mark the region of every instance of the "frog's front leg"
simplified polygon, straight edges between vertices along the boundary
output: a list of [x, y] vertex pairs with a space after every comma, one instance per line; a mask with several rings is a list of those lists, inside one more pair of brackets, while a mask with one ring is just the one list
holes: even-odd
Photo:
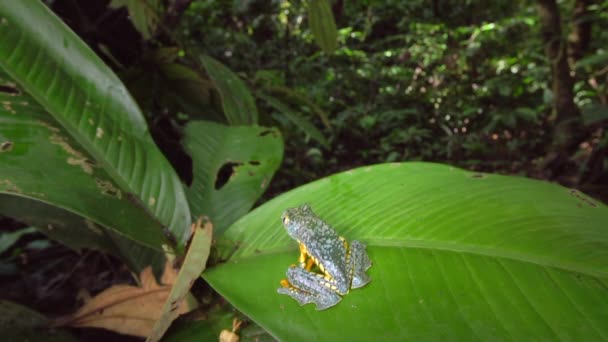
[[309, 272], [314, 264], [314, 261], [310, 256], [304, 244], [300, 243], [299, 242], [300, 255], [298, 260], [299, 260], [300, 267], [304, 268]]
[[367, 254], [366, 250], [366, 245], [358, 241], [354, 240], [350, 243], [349, 254], [349, 259], [348, 266], [351, 271], [352, 269], [352, 281], [351, 288], [359, 288], [365, 285], [371, 281], [370, 277], [366, 273], [367, 269], [371, 268], [371, 262]]
[[336, 286], [322, 276], [323, 275], [310, 272], [300, 267], [290, 266], [287, 271], [288, 282], [282, 281], [281, 283], [282, 287], [278, 288], [277, 292], [281, 294], [286, 294], [297, 300], [302, 305], [309, 303], [316, 303], [316, 310], [323, 310], [336, 304], [342, 299], [332, 288]]

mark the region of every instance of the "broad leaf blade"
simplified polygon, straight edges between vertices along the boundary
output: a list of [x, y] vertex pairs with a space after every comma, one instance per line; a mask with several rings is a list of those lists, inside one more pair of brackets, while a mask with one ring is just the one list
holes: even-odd
[[[120, 81], [86, 45], [39, 1], [0, 2], [0, 66], [16, 81], [61, 124], [74, 139], [108, 174], [123, 193], [131, 193], [164, 225], [168, 227], [176, 242], [179, 251], [189, 236], [190, 214], [180, 180], [150, 137], [145, 121], [137, 106]], [[44, 23], [44, 25], [34, 25], [30, 23]], [[160, 230], [155, 235], [163, 235]]]
[[[5, 104], [0, 109], [0, 143], [7, 147], [0, 154], [0, 193], [29, 198], [67, 210], [95, 222], [122, 235], [159, 250], [163, 241], [161, 233], [162, 225], [144, 210], [128, 193], [124, 192], [78, 143], [59, 125], [29, 96], [14, 85], [14, 94], [0, 93], [0, 101]], [[39, 217], [41, 212], [26, 213], [26, 209], [39, 210], [41, 205], [22, 203], [20, 208], [14, 208], [14, 202], [0, 206], [6, 208], [4, 215], [18, 215], [22, 218]], [[104, 239], [96, 228], [90, 228], [81, 221], [82, 230], [92, 230], [94, 235], [99, 237], [102, 248]], [[88, 234], [83, 232], [79, 238]], [[91, 238], [90, 243], [96, 242]]]
[[[193, 160], [194, 176], [192, 185], [186, 189], [192, 212], [195, 216], [204, 215], [209, 217], [213, 223], [216, 234], [221, 234], [229, 225], [248, 212], [259, 197], [266, 189], [281, 162], [283, 153], [283, 144], [280, 133], [274, 128], [239, 126], [235, 127], [204, 121], [193, 121], [185, 128], [184, 147]], [[218, 179], [219, 176], [227, 177], [222, 185]], [[220, 173], [229, 172], [225, 175]]]
[[0, 300], [0, 339], [4, 341], [35, 341], [66, 342], [79, 341], [66, 331], [46, 328], [49, 325], [50, 321], [47, 317], [31, 309], [16, 303], [5, 300]]
[[[234, 246], [224, 249], [225, 255], [231, 255], [227, 263], [207, 270], [204, 274], [205, 279], [234, 305], [280, 339], [334, 339], [367, 340], [385, 336], [397, 339], [459, 339], [463, 340], [526, 339], [564, 339], [599, 340], [608, 337], [608, 208], [577, 191], [546, 183], [522, 178], [472, 173], [447, 166], [421, 163], [379, 165], [357, 169], [329, 177], [295, 189], [265, 204], [238, 221], [225, 232], [224, 238]], [[296, 206], [309, 202], [315, 211], [349, 240], [356, 239], [366, 243], [373, 265], [369, 272], [373, 281], [364, 288], [353, 290], [335, 307], [319, 312], [311, 305], [301, 307], [289, 297], [275, 294], [288, 266], [296, 261], [298, 251], [281, 226], [280, 215], [285, 208]]]
[[266, 95], [261, 93], [257, 93], [256, 96], [265, 101], [271, 106], [283, 115], [293, 123], [300, 129], [314, 139], [323, 145], [328, 148], [329, 144], [321, 131], [299, 113], [292, 110], [286, 105], [282, 102], [274, 97]]
[[216, 60], [208, 56], [202, 55], [201, 60], [207, 72], [214, 83], [220, 95], [225, 116], [229, 124], [234, 125], [255, 125], [258, 121], [258, 111], [253, 97], [244, 82], [234, 73], [228, 68]]
[[[0, 193], [0, 215], [16, 218], [21, 221], [31, 225], [50, 238], [58, 241], [72, 249], [77, 250], [84, 248], [89, 248], [103, 251], [119, 257], [125, 262], [132, 271], [139, 272], [148, 266], [152, 266], [154, 270], [160, 272], [165, 260], [164, 254], [160, 251], [143, 245], [130, 239], [124, 239], [124, 236], [93, 222], [85, 216], [80, 216], [71, 212], [35, 199], [7, 194]], [[138, 220], [137, 213], [133, 219]]]
[[324, 111], [317, 105], [311, 100], [304, 95], [291, 88], [283, 86], [265, 86], [264, 90], [276, 96], [289, 99], [292, 103], [307, 106], [314, 113], [320, 118], [326, 128], [331, 129], [331, 124], [328, 117], [328, 114]]
[[[0, 153], [0, 193], [26, 197], [59, 207], [85, 217], [134, 240], [160, 250], [163, 239], [160, 233], [162, 226], [116, 185], [103, 169], [98, 166], [86, 152], [79, 148], [77, 143], [39, 107], [31, 101], [25, 101], [26, 96], [20, 96], [20, 101], [12, 102], [11, 106], [18, 114], [11, 114], [0, 109], [0, 143], [11, 144], [10, 149]], [[20, 213], [30, 216], [36, 213]], [[82, 229], [88, 229], [83, 223]]]
[[316, 41], [319, 46], [325, 53], [330, 54], [338, 47], [337, 35], [338, 37], [336, 25], [330, 5], [328, 0], [308, 0], [309, 7], [308, 14], [310, 27]]

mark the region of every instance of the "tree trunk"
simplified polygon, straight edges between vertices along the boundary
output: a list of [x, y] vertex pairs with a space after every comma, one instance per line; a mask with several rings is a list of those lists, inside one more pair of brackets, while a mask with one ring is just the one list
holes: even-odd
[[591, 30], [592, 26], [588, 16], [589, 16], [589, 12], [586, 8], [591, 4], [592, 0], [576, 0], [573, 11], [572, 20], [573, 29], [568, 38], [569, 45], [568, 49], [571, 65], [573, 66], [575, 62], [581, 59], [589, 46], [591, 39]]
[[580, 110], [574, 102], [574, 94], [573, 90], [574, 80], [570, 73], [570, 68], [568, 62], [567, 45], [562, 36], [561, 22], [559, 8], [555, 0], [538, 0], [538, 7], [542, 30], [542, 35], [546, 57], [550, 63], [552, 80], [554, 119], [553, 141], [549, 149], [549, 154], [546, 166], [553, 168], [556, 173], [560, 173], [560, 169], [567, 160], [571, 153], [577, 148], [582, 131]]

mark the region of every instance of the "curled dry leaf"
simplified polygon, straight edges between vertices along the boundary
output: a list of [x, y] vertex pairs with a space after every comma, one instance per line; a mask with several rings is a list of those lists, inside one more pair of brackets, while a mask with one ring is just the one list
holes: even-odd
[[[155, 323], [159, 319], [164, 304], [168, 297], [171, 290], [171, 286], [176, 277], [176, 272], [167, 261], [162, 279], [163, 284], [158, 284], [150, 267], [145, 268], [140, 275], [141, 287], [126, 285], [115, 285], [103, 291], [89, 301], [74, 314], [57, 319], [54, 323], [55, 326], [86, 327], [102, 328], [126, 334], [145, 337], [150, 334]], [[182, 301], [178, 308], [180, 314], [190, 311], [187, 301]]]
[[232, 331], [230, 331], [226, 329], [222, 330], [219, 336], [219, 341], [222, 342], [239, 342], [240, 338], [236, 333], [237, 331], [240, 327], [242, 323], [242, 321], [240, 321], [236, 318], [233, 319], [232, 327]]

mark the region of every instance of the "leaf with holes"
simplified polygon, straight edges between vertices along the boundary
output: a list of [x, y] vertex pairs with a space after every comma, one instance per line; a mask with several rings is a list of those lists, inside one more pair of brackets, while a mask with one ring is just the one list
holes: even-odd
[[283, 153], [283, 144], [280, 133], [276, 129], [253, 126], [232, 127], [206, 121], [193, 121], [185, 128], [184, 146], [194, 162], [193, 182], [186, 191], [194, 216], [204, 215], [209, 217], [214, 225], [216, 234], [220, 234], [231, 224], [250, 210], [254, 203], [265, 190], [281, 162]]
[[[14, 98], [3, 102], [2, 121], [15, 123], [13, 127], [3, 128], [3, 139], [13, 141], [16, 145], [2, 147], [13, 159], [13, 171], [4, 181], [4, 190], [21, 195], [39, 199], [54, 191], [57, 197], [72, 197], [72, 206], [81, 207], [77, 210], [65, 203], [52, 203], [78, 213], [100, 211], [97, 216], [109, 216], [99, 223], [140, 242], [159, 248], [161, 241], [171, 244], [180, 253], [189, 235], [190, 213], [181, 183], [171, 166], [153, 142], [141, 112], [118, 78], [75, 34], [39, 1], [0, 2], [0, 66], [11, 77], [3, 82], [4, 86], [32, 96], [22, 104], [16, 103]], [[95, 204], [96, 196], [67, 191], [73, 186], [58, 187], [49, 177], [47, 183], [38, 183], [30, 189], [22, 188], [12, 179], [20, 166], [30, 170], [23, 172], [34, 177], [46, 177], [45, 173], [57, 172], [63, 181], [87, 183], [87, 189], [105, 195], [108, 200]], [[120, 205], [126, 208], [135, 206], [149, 217], [146, 224], [139, 225], [123, 211], [111, 210]], [[60, 158], [62, 167], [70, 171], [47, 170], [40, 164], [48, 152], [51, 158]], [[22, 157], [33, 158], [34, 152], [41, 159], [27, 163]], [[110, 225], [108, 221], [131, 221], [131, 224]], [[29, 105], [35, 103], [43, 108], [30, 109]], [[3, 97], [18, 95], [5, 91]], [[38, 119], [48, 113], [53, 117]], [[45, 25], [30, 25], [36, 21]], [[70, 178], [79, 171], [78, 177]], [[96, 208], [102, 204], [105, 209]], [[36, 197], [34, 193], [44, 194]]]
[[[443, 165], [424, 163], [402, 163], [365, 167], [330, 176], [290, 191], [264, 204], [229, 227], [219, 244], [228, 261], [207, 270], [203, 276], [221, 295], [280, 340], [374, 340], [385, 337], [396, 340], [606, 340], [608, 336], [608, 207], [577, 191], [544, 182], [516, 177], [474, 173]], [[352, 290], [335, 307], [317, 312], [312, 304], [300, 306], [290, 297], [275, 293], [288, 267], [297, 260], [298, 248], [281, 226], [280, 217], [284, 209], [306, 203], [349, 241], [356, 239], [365, 243], [373, 265], [368, 272], [372, 279], [365, 287]]]

